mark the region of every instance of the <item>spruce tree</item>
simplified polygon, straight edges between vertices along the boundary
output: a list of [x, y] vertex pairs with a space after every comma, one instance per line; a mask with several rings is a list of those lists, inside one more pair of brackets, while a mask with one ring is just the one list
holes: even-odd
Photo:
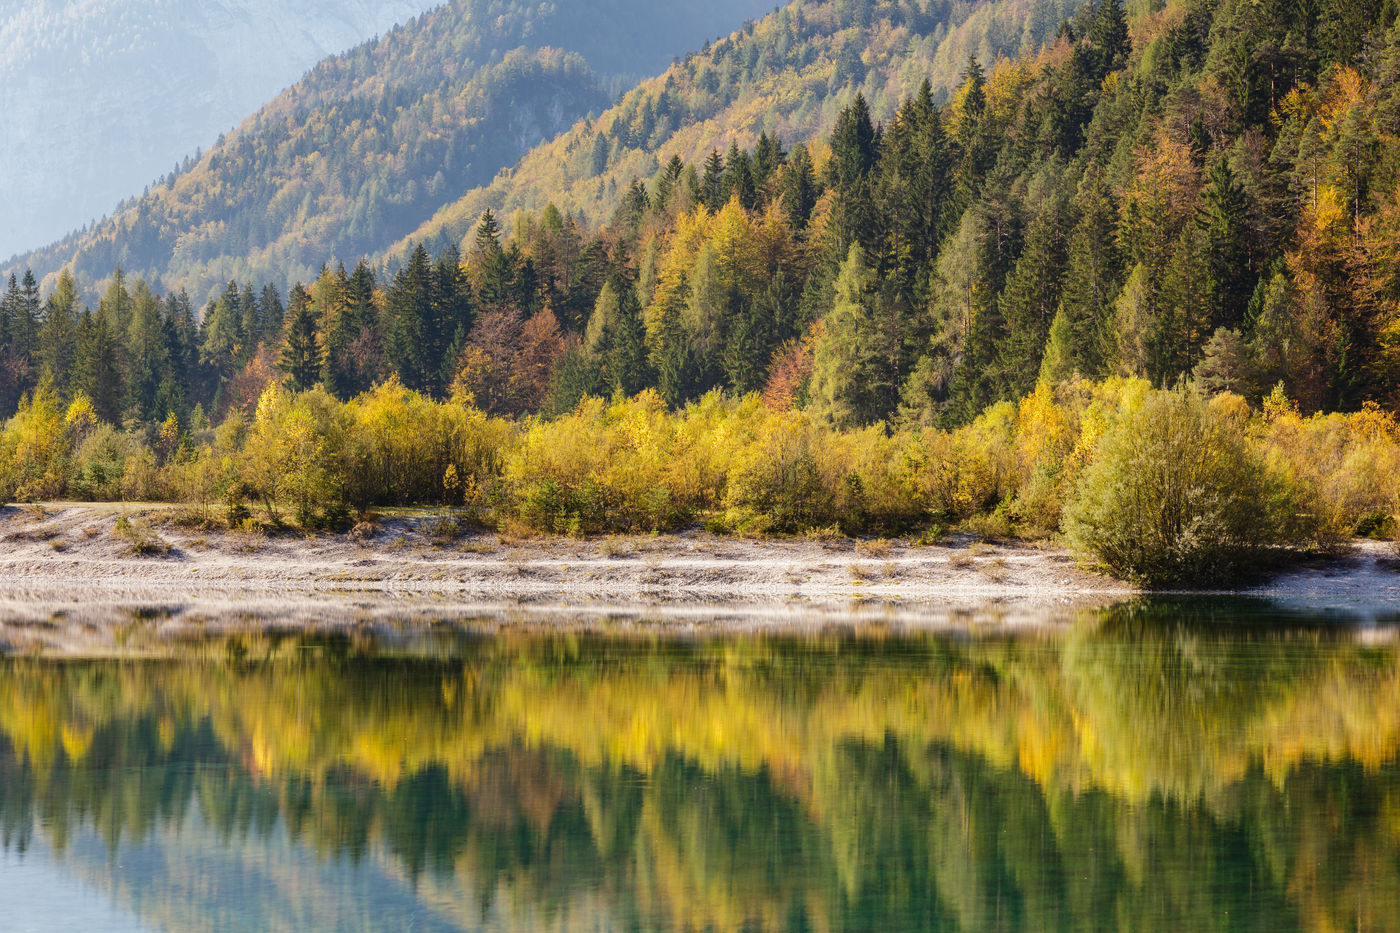
[[701, 202], [714, 214], [724, 205], [724, 160], [717, 149], [712, 149], [704, 164], [699, 193]]
[[782, 195], [789, 218], [797, 230], [801, 230], [805, 227], [819, 195], [818, 181], [806, 145], [798, 144], [793, 149], [784, 178]]
[[92, 403], [97, 417], [106, 423], [119, 424], [121, 412], [121, 388], [116, 343], [111, 325], [106, 317], [85, 310], [79, 320], [73, 386], [74, 393], [85, 393]]
[[1117, 214], [1102, 183], [1096, 180], [1085, 180], [1077, 200], [1081, 215], [1070, 238], [1060, 306], [1051, 328], [1051, 337], [1055, 352], [1048, 355], [1041, 374], [1052, 381], [1066, 378], [1076, 372], [1087, 377], [1097, 377], [1106, 373], [1113, 362], [1114, 338], [1114, 302], [1120, 287], [1120, 260], [1116, 246]]
[[279, 354], [278, 366], [290, 379], [292, 387], [299, 391], [308, 390], [320, 380], [322, 368], [321, 349], [318, 338], [316, 316], [312, 307], [311, 295], [299, 282], [290, 293], [289, 311]]
[[60, 273], [56, 287], [47, 300], [38, 339], [38, 359], [41, 375], [46, 374], [53, 379], [56, 387], [64, 396], [70, 394], [77, 337], [78, 301], [76, 281], [69, 270], [65, 268]]
[[1196, 216], [1196, 223], [1204, 231], [1206, 264], [1204, 285], [1211, 315], [1203, 327], [1208, 333], [1218, 327], [1235, 328], [1242, 322], [1256, 283], [1250, 267], [1248, 241], [1248, 206], [1244, 191], [1231, 172], [1226, 159], [1222, 157], [1211, 168]]
[[1122, 67], [1129, 49], [1129, 37], [1126, 16], [1121, 0], [1099, 0], [1090, 29], [1089, 39], [1095, 53], [1096, 79], [1101, 79], [1110, 72]]

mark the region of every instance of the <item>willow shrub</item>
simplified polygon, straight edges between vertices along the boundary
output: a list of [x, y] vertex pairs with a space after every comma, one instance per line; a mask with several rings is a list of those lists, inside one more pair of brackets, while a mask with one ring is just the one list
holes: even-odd
[[707, 470], [706, 457], [695, 450], [695, 439], [683, 430], [687, 415], [668, 413], [664, 401], [650, 389], [630, 399], [585, 398], [573, 411], [553, 420], [533, 419], [504, 459], [502, 505], [529, 529], [553, 533], [584, 534], [605, 531], [660, 531], [691, 521], [697, 511], [712, 504], [715, 479]]
[[1400, 509], [1400, 429], [1394, 415], [1370, 403], [1360, 412], [1349, 414], [1319, 414], [1305, 418], [1277, 392], [1267, 400], [1255, 432], [1266, 460], [1304, 492], [1299, 503], [1324, 536], [1335, 539], [1358, 535], [1394, 534], [1394, 516]]
[[1064, 528], [1075, 548], [1094, 557], [1115, 576], [1152, 586], [1193, 585], [1223, 581], [1274, 547], [1298, 543], [1317, 532], [1301, 514], [1295, 488], [1252, 447], [1248, 438], [1248, 409], [1231, 396], [1210, 400], [1193, 387], [1147, 393], [1139, 406], [1122, 409], [1103, 435], [1064, 512]]

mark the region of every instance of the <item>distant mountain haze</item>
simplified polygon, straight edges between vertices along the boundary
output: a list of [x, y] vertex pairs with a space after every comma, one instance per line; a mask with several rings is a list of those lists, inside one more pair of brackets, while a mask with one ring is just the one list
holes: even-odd
[[[551, 4], [513, 0], [454, 0], [344, 54], [323, 60], [299, 81], [258, 110], [169, 179], [174, 160], [146, 169], [147, 177], [106, 198], [111, 218], [1, 265], [0, 271], [30, 266], [50, 287], [59, 268], [70, 266], [89, 290], [120, 264], [129, 272], [188, 291], [200, 303], [232, 279], [289, 281], [314, 277], [321, 264], [379, 253], [432, 217], [434, 213], [591, 113], [601, 112], [640, 77], [661, 72], [677, 57], [771, 9], [771, 0], [724, 0], [703, 4], [648, 2], [644, 0], [558, 0]], [[102, 135], [121, 136], [114, 130], [74, 130], [70, 144], [86, 150], [81, 157], [102, 164]], [[174, 70], [160, 55], [144, 56], [142, 87], [166, 87]], [[154, 106], [154, 122], [184, 121], [183, 111]], [[275, 15], [258, 21], [253, 34], [280, 32]], [[193, 44], [168, 37], [150, 41], [152, 48]], [[214, 55], [177, 53], [193, 61]], [[24, 216], [44, 211], [24, 206]]]
[[348, 49], [429, 8], [434, 0], [0, 0], [0, 107], [7, 129], [0, 137], [0, 257], [44, 245], [108, 212], [227, 130], [327, 55]]

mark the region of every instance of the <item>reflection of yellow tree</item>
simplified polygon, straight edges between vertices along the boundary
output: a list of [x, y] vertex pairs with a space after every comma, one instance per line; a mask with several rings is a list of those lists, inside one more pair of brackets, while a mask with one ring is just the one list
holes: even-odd
[[[941, 905], [964, 926], [987, 926], [1003, 885], [1019, 890], [1017, 909], [1046, 921], [1068, 909], [1052, 865], [1077, 857], [1087, 835], [1133, 889], [1169, 904], [1198, 904], [1198, 893], [1162, 885], [1162, 859], [1175, 859], [1181, 877], [1212, 868], [1171, 825], [1189, 815], [1202, 833], [1241, 823], [1264, 828], [1250, 850], [1312, 926], [1376, 924], [1393, 908], [1400, 837], [1400, 789], [1380, 778], [1400, 751], [1400, 649], [1362, 647], [1312, 633], [1225, 639], [1195, 630], [1157, 630], [1129, 615], [1105, 629], [1086, 624], [1065, 637], [955, 645], [932, 640], [885, 650], [878, 642], [735, 642], [690, 646], [528, 639], [478, 648], [468, 661], [300, 662], [61, 665], [13, 660], [0, 681], [0, 731], [38, 777], [145, 742], [157, 757], [203, 727], [254, 782], [272, 788], [318, 848], [329, 853], [403, 835], [392, 814], [427, 775], [439, 773], [475, 813], [501, 813], [502, 827], [444, 820], [439, 844], [465, 878], [495, 871], [523, 891], [552, 883], [544, 867], [503, 857], [494, 836], [517, 824], [541, 847], [559, 833], [560, 814], [572, 812], [593, 856], [632, 881], [637, 912], [683, 927], [782, 929], [796, 904], [818, 928], [842, 929], [842, 912], [888, 885], [886, 862], [923, 861]], [[150, 828], [153, 816], [115, 798], [98, 808], [110, 839]], [[1337, 779], [1373, 813], [1345, 833], [1338, 827]], [[761, 825], [798, 827], [778, 855]], [[645, 787], [623, 800], [614, 788], [628, 774], [646, 775]], [[1141, 897], [1124, 907], [1146, 929], [1158, 921]], [[206, 786], [201, 805], [217, 811], [222, 785]], [[346, 775], [358, 776], [350, 799], [341, 791]], [[785, 860], [802, 869], [784, 875], [772, 866]], [[724, 796], [724, 787], [747, 787], [739, 799]]]

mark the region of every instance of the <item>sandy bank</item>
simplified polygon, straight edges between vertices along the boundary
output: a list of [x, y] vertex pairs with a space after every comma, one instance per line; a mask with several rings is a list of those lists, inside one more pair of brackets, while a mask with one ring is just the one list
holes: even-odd
[[[61, 504], [37, 508], [11, 507], [0, 513], [0, 639], [11, 645], [103, 642], [133, 623], [165, 631], [247, 625], [343, 626], [429, 620], [479, 620], [485, 627], [546, 624], [783, 627], [878, 621], [926, 627], [1037, 623], [1134, 596], [1132, 587], [1080, 569], [1071, 555], [1056, 548], [955, 542], [947, 546], [916, 546], [906, 542], [746, 541], [693, 532], [654, 538], [504, 540], [493, 533], [435, 539], [430, 517], [401, 516], [384, 521], [373, 534], [272, 537], [184, 528], [168, 523], [172, 509]], [[1367, 544], [1348, 558], [1291, 573], [1254, 592], [1320, 607], [1341, 602], [1400, 607], [1400, 584], [1386, 547]], [[122, 515], [152, 530], [171, 550], [166, 556], [138, 556], [116, 526]]]

